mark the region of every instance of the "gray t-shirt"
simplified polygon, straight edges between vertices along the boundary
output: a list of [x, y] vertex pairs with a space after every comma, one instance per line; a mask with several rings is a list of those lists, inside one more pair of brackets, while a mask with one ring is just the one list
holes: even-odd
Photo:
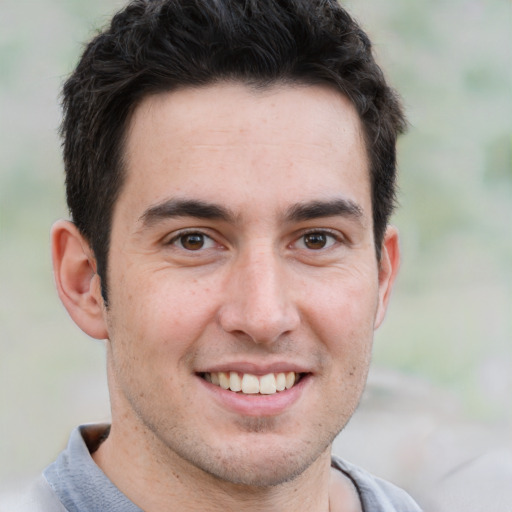
[[[109, 425], [86, 425], [77, 428], [72, 433], [67, 447], [59, 456], [56, 461], [45, 469], [42, 475], [33, 485], [20, 504], [12, 512], [141, 512], [143, 511], [134, 504], [113, 484], [95, 463], [90, 455], [108, 435]], [[405, 491], [381, 479], [374, 477], [367, 472], [337, 457], [333, 457], [331, 465], [341, 471], [352, 480], [359, 494], [364, 512], [421, 512], [420, 508]]]

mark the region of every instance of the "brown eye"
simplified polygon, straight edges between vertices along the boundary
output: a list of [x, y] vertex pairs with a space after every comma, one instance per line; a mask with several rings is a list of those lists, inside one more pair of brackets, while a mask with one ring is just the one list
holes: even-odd
[[304, 236], [304, 244], [308, 249], [317, 250], [325, 248], [327, 244], [327, 235], [323, 233], [310, 233], [305, 235]]
[[199, 231], [183, 231], [177, 234], [167, 243], [170, 245], [184, 251], [195, 252], [200, 252], [218, 247], [214, 239], [206, 234]]
[[180, 245], [185, 249], [192, 251], [198, 250], [203, 248], [205, 244], [205, 236], [199, 233], [193, 233], [189, 234], [182, 235], [179, 239]]

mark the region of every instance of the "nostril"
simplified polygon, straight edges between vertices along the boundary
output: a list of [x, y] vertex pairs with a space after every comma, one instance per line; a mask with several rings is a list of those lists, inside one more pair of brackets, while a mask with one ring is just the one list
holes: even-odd
[[277, 308], [272, 311], [230, 311], [224, 310], [221, 314], [219, 319], [221, 328], [226, 332], [241, 339], [246, 338], [254, 343], [261, 344], [275, 343], [284, 336], [294, 332], [300, 323], [300, 319], [297, 312]]

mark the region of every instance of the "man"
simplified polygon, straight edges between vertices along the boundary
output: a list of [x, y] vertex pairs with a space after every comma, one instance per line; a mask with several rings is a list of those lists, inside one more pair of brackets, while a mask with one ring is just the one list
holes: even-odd
[[370, 361], [373, 333], [383, 319], [399, 263], [398, 234], [388, 223], [394, 202], [396, 137], [406, 126], [399, 102], [374, 61], [367, 36], [334, 0], [135, 0], [113, 18], [111, 26], [91, 41], [63, 90], [64, 118], [62, 128], [68, 202], [73, 221], [58, 221], [51, 232], [57, 292], [75, 323], [90, 336], [106, 341], [112, 424], [82, 426], [73, 433], [67, 449], [46, 469], [28, 497], [23, 510], [116, 511], [209, 510], [417, 512], [418, 506], [402, 491], [337, 458], [331, 458], [331, 443], [353, 414], [363, 390]]

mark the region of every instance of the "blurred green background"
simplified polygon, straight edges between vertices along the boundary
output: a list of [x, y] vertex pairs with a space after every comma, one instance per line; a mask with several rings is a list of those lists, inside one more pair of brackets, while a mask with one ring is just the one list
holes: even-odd
[[[376, 337], [374, 365], [427, 382], [455, 401], [462, 417], [492, 425], [512, 426], [512, 249], [511, 78], [512, 26], [510, 0], [354, 0], [344, 2], [369, 32], [386, 73], [404, 99], [411, 125], [409, 134], [400, 141], [400, 208], [394, 219], [402, 235], [403, 265], [387, 319]], [[54, 292], [49, 249], [49, 229], [53, 221], [66, 215], [60, 145], [57, 134], [60, 115], [58, 101], [59, 87], [75, 63], [82, 44], [123, 2], [111, 0], [1, 0], [0, 19], [0, 222], [0, 490], [19, 480], [38, 473], [62, 448], [71, 429], [78, 424], [108, 418], [108, 406], [102, 344], [87, 338], [72, 324]]]

